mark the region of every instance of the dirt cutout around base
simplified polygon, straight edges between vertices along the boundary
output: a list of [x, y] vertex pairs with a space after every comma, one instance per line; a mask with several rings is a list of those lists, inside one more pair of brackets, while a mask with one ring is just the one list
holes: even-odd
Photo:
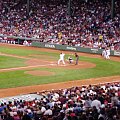
[[54, 72], [44, 71], [37, 70], [33, 71], [26, 71], [25, 74], [28, 74], [36, 76], [48, 76], [55, 75], [55, 73]]

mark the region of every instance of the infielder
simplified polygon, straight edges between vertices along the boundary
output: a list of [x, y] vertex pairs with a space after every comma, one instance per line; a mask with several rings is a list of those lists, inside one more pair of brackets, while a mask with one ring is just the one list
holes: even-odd
[[103, 49], [102, 56], [106, 59], [110, 59], [109, 55], [110, 57], [110, 49], [105, 49], [104, 51]]
[[107, 49], [106, 52], [106, 59], [110, 59], [110, 56], [109, 58], [110, 54], [110, 49]]
[[58, 61], [58, 66], [60, 63], [61, 61], [65, 66], [64, 58], [65, 54], [64, 53], [60, 53], [60, 59]]
[[107, 55], [106, 49], [104, 49], [102, 53], [103, 58], [106, 59], [106, 55]]

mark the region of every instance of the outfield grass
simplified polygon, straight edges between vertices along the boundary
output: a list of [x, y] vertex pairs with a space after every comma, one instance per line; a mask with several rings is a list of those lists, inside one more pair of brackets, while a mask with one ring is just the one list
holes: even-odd
[[[120, 75], [120, 66], [119, 62], [112, 61], [100, 59], [98, 58], [93, 58], [85, 57], [81, 56], [80, 59], [82, 61], [92, 62], [92, 63], [96, 64], [96, 66], [95, 68], [81, 69], [75, 69], [77, 70], [72, 69], [56, 68], [35, 68], [32, 70], [44, 70], [53, 72], [57, 73], [53, 76], [36, 76], [25, 74], [25, 70], [19, 70], [7, 72], [1, 72], [0, 75], [0, 79], [1, 85], [0, 83], [0, 88], [6, 88], [22, 86], [34, 85], [41, 84], [46, 84], [50, 83], [67, 81], [74, 80], [78, 80], [92, 78], [96, 78], [100, 77], [111, 76]], [[1, 47], [0, 50], [2, 53], [13, 54], [21, 56], [37, 55], [47, 55], [48, 57], [52, 55], [55, 60], [59, 58], [59, 57], [58, 53], [45, 52], [41, 52], [36, 50], [28, 50], [13, 48], [12, 49], [5, 47]], [[24, 62], [26, 60], [22, 59], [2, 56], [3, 58], [9, 62], [9, 64], [4, 63], [3, 59], [2, 62], [2, 67], [0, 67], [1, 68], [10, 67], [10, 65], [15, 67], [15, 66], [17, 67], [18, 63], [21, 67], [21, 65], [25, 65]], [[40, 59], [42, 59], [41, 57]]]
[[30, 55], [43, 55], [52, 56], [56, 58], [57, 59], [58, 58], [58, 54], [54, 53], [41, 51], [35, 50], [27, 50], [23, 48], [24, 49], [20, 48], [9, 48], [6, 46], [0, 46], [0, 51], [1, 53], [12, 54], [22, 56], [33, 57]]
[[24, 64], [25, 60], [26, 59], [23, 59], [12, 57], [0, 55], [0, 69], [7, 68], [11, 68], [16, 67], [27, 66]]

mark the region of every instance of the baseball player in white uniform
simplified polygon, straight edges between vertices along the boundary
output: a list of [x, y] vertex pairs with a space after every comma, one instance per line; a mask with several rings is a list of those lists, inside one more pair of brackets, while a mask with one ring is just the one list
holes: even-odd
[[106, 57], [107, 53], [105, 49], [104, 49], [102, 53], [103, 58], [106, 59]]
[[106, 52], [106, 59], [110, 59], [110, 56], [109, 58], [110, 54], [110, 49], [107, 49]]
[[60, 53], [60, 59], [58, 61], [58, 66], [60, 63], [61, 61], [65, 66], [64, 58], [65, 54], [64, 53]]

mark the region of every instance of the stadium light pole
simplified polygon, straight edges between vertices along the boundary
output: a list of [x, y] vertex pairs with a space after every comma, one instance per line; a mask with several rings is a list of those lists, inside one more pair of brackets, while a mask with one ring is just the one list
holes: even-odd
[[69, 0], [68, 3], [68, 13], [70, 17], [71, 15], [71, 0]]
[[29, 18], [30, 6], [30, 0], [27, 0], [27, 15]]
[[114, 18], [115, 10], [115, 0], [112, 0], [111, 3], [111, 18], [113, 19]]

